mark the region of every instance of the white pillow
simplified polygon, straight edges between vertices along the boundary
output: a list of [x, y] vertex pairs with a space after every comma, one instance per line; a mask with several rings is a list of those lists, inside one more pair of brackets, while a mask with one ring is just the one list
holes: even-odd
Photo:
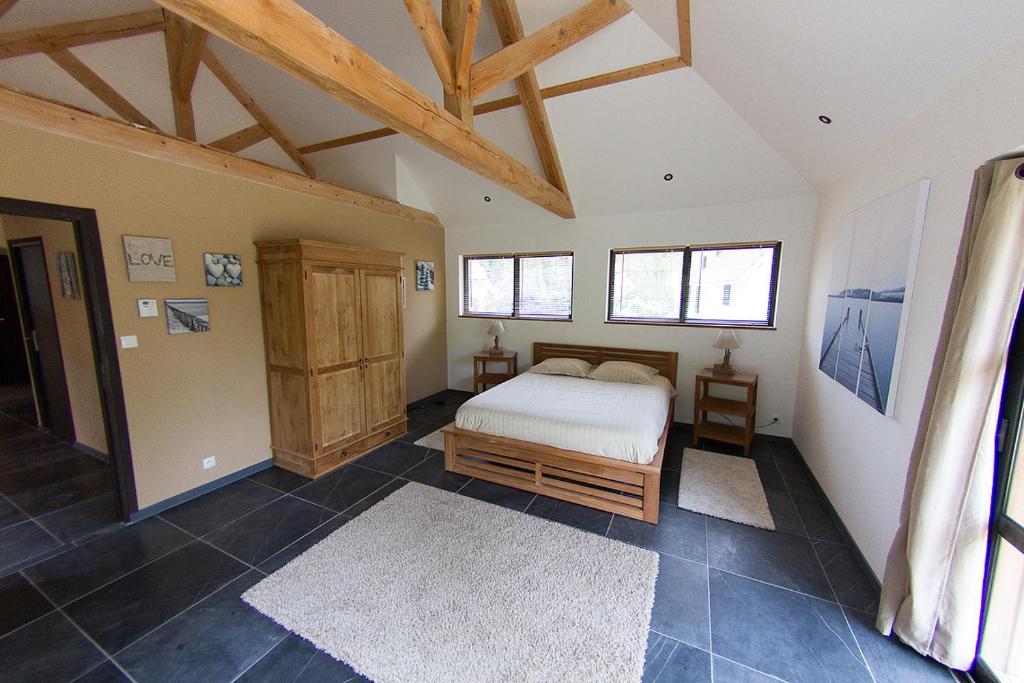
[[530, 368], [529, 372], [540, 374], [557, 375], [586, 378], [588, 374], [594, 366], [584, 360], [572, 358], [550, 358]]
[[639, 363], [624, 361], [607, 361], [588, 373], [587, 377], [595, 380], [613, 382], [617, 382], [648, 385], [653, 384], [659, 372], [656, 368]]

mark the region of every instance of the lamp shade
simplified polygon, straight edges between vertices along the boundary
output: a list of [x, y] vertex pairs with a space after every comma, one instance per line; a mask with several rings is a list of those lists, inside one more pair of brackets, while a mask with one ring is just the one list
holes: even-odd
[[500, 336], [505, 334], [505, 329], [502, 322], [500, 320], [492, 321], [487, 331], [487, 336]]
[[730, 330], [724, 330], [719, 332], [713, 344], [713, 348], [720, 349], [736, 349], [740, 347], [740, 343], [734, 331]]

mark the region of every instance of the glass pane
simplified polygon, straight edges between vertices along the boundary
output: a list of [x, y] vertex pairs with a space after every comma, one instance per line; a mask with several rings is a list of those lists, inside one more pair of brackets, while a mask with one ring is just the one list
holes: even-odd
[[513, 278], [513, 258], [475, 258], [467, 259], [468, 265], [465, 286], [467, 290], [467, 309], [464, 313], [503, 316], [510, 316], [513, 312], [514, 283]]
[[613, 254], [614, 264], [614, 285], [611, 301], [610, 317], [676, 321], [680, 320], [681, 288], [684, 252], [663, 252], [649, 253], [637, 252]]
[[554, 256], [520, 257], [520, 315], [524, 317], [554, 317], [567, 319], [571, 317], [573, 256], [569, 255]]
[[1013, 471], [1008, 486], [1008, 495], [1006, 509], [1006, 514], [1019, 524], [1024, 525], [1024, 434], [1018, 444]]
[[996, 673], [999, 680], [1008, 682], [1024, 679], [1024, 555], [1004, 539], [1000, 539], [996, 557], [996, 568], [992, 584], [981, 650], [981, 658]]
[[690, 322], [717, 321], [765, 323], [769, 321], [769, 300], [774, 250], [770, 247], [691, 251], [691, 256], [686, 320]]

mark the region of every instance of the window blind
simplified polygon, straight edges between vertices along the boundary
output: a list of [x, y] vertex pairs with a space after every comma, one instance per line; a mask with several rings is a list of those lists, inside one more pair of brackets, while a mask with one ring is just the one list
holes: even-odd
[[573, 252], [541, 253], [462, 256], [463, 296], [461, 316], [469, 316], [558, 320], [571, 320], [573, 288]]

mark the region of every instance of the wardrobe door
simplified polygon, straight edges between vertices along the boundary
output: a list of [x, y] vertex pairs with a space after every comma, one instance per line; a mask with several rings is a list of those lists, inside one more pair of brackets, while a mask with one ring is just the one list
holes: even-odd
[[350, 268], [312, 267], [311, 272], [311, 294], [314, 378], [319, 412], [319, 452], [323, 454], [365, 435], [365, 428], [360, 361], [362, 354], [362, 341], [360, 333], [361, 302], [358, 272]]
[[360, 270], [362, 296], [362, 331], [363, 353], [366, 363], [364, 378], [365, 392], [365, 408], [367, 432], [371, 433], [405, 416], [405, 398], [400, 275], [393, 271]]

